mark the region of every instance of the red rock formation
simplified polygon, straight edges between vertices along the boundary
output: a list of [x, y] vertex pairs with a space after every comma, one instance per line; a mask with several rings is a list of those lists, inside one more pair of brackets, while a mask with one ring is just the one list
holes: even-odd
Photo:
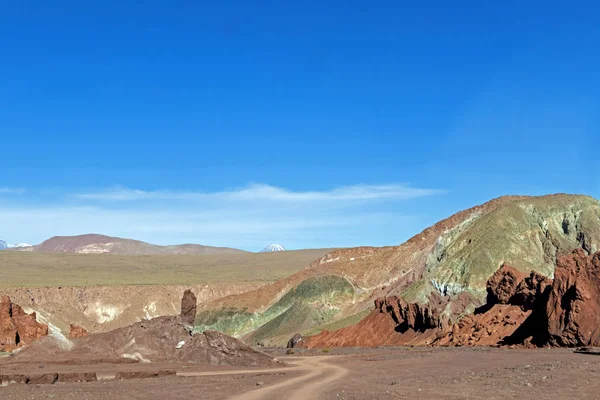
[[600, 252], [588, 257], [583, 249], [578, 249], [570, 255], [559, 258], [555, 272], [555, 278], [546, 307], [546, 314], [549, 338], [549, 344], [563, 346], [600, 346]]
[[534, 271], [528, 276], [512, 267], [505, 264], [495, 272], [486, 284], [487, 292], [487, 301], [486, 305], [488, 309], [497, 304], [508, 304], [517, 306], [529, 310], [534, 309], [539, 301], [544, 301], [544, 297], [547, 293], [548, 287], [552, 284], [552, 280]]
[[428, 329], [439, 328], [446, 324], [441, 317], [439, 308], [435, 308], [430, 304], [423, 305], [414, 303], [408, 303], [401, 297], [392, 296], [375, 300], [375, 308], [381, 312], [386, 312], [390, 314], [393, 319], [398, 325], [398, 330], [404, 330], [411, 329], [417, 331], [424, 331]]
[[0, 306], [0, 350], [7, 351], [11, 351], [20, 346], [27, 344], [48, 334], [48, 326], [37, 322], [35, 312], [31, 314], [26, 314], [21, 307], [11, 302], [9, 296], [3, 296]]
[[532, 311], [526, 311], [517, 306], [509, 305], [497, 304], [484, 313], [466, 316], [452, 326], [451, 330], [444, 335], [438, 338], [433, 344], [439, 346], [491, 346], [501, 344], [506, 337], [511, 337], [526, 320], [530, 315]]
[[69, 336], [67, 336], [71, 339], [75, 339], [87, 336], [90, 335], [88, 331], [82, 327], [76, 325], [70, 324]]
[[510, 304], [519, 306], [525, 310], [536, 310], [543, 306], [547, 301], [548, 295], [553, 282], [554, 281], [534, 271], [531, 271], [530, 275], [523, 279], [519, 285], [516, 292], [510, 300]]
[[519, 285], [524, 279], [525, 275], [509, 265], [504, 264], [503, 266], [496, 271], [488, 281], [486, 285], [487, 293], [487, 304], [509, 304], [510, 300], [517, 292]]
[[17, 346], [18, 340], [16, 327], [12, 318], [12, 305], [8, 296], [3, 296], [0, 305], [0, 350], [5, 350], [6, 349], [11, 350]]
[[313, 337], [305, 338], [304, 347], [316, 347], [357, 346], [366, 347], [392, 345], [481, 346], [521, 343], [544, 343], [544, 334], [540, 327], [545, 326], [543, 312], [552, 280], [533, 272], [528, 276], [505, 264], [487, 281], [488, 303], [478, 309], [475, 314], [466, 316], [457, 321], [457, 317], [464, 314], [467, 306], [474, 303], [473, 298], [466, 292], [452, 299], [433, 295], [426, 305], [407, 303], [403, 298], [391, 297], [376, 300], [374, 311], [357, 325], [334, 332], [324, 332]]
[[423, 305], [419, 304], [407, 303], [404, 299], [394, 296], [375, 300], [375, 309], [365, 318], [356, 325], [341, 329], [333, 332], [324, 331], [314, 337], [305, 337], [301, 347], [313, 348], [318, 347], [370, 347], [404, 345], [429, 345], [438, 341], [449, 333], [450, 323], [463, 313], [467, 307], [476, 301], [467, 292], [453, 298], [434, 295], [430, 297], [428, 304]]

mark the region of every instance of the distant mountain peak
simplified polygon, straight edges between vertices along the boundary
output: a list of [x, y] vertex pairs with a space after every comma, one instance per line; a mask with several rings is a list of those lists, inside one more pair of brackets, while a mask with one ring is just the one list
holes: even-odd
[[286, 249], [282, 246], [278, 244], [271, 244], [260, 251], [261, 253], [270, 252], [275, 252], [286, 251]]
[[4, 250], [4, 249], [8, 248], [8, 244], [5, 241], [1, 240], [0, 241], [0, 250]]
[[156, 245], [136, 240], [109, 236], [98, 234], [85, 234], [74, 236], [55, 236], [35, 246], [17, 248], [21, 251], [27, 251], [53, 253], [99, 254], [144, 255], [189, 255], [212, 254], [222, 254], [245, 253], [244, 251], [230, 248], [206, 246], [195, 244], [171, 245]]

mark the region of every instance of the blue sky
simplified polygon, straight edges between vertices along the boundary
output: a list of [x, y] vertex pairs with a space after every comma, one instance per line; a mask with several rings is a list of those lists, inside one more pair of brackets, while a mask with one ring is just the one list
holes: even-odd
[[504, 194], [584, 193], [600, 198], [600, 163], [596, 154], [600, 133], [600, 7], [593, 2], [481, 1], [403, 3], [351, 1], [224, 1], [209, 5], [198, 1], [94, 2], [59, 1], [50, 3], [23, 1], [3, 3], [0, 15], [0, 237], [10, 242], [38, 242], [52, 235], [95, 232], [136, 238], [162, 244], [192, 242], [257, 250], [274, 241], [290, 248], [397, 244], [452, 213]]

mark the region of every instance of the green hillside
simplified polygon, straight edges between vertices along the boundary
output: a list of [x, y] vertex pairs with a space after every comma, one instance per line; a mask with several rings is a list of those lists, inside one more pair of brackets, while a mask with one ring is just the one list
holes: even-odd
[[[300, 282], [286, 292], [273, 295], [271, 305], [252, 313], [243, 308], [209, 309], [201, 312], [197, 318], [198, 330], [216, 329], [253, 342], [268, 342], [282, 344], [294, 333], [315, 333], [324, 328], [331, 329], [353, 324], [366, 315], [366, 310], [371, 309], [374, 289], [378, 295], [400, 295], [412, 302], [426, 302], [433, 291], [452, 296], [468, 291], [477, 299], [485, 300], [485, 282], [505, 262], [525, 272], [535, 270], [547, 276], [552, 276], [556, 258], [581, 246], [590, 253], [600, 249], [600, 202], [588, 196], [570, 195], [549, 195], [551, 196], [503, 198], [472, 209], [456, 218], [452, 217], [435, 225], [436, 236], [419, 234], [403, 245], [364, 256], [355, 249], [344, 250], [343, 256], [338, 255], [329, 263], [317, 264], [311, 269], [302, 273], [315, 275]], [[377, 286], [368, 288], [362, 287], [343, 272], [346, 267], [355, 268], [364, 264], [364, 275], [377, 270], [381, 276]], [[241, 302], [258, 298], [256, 292], [250, 292], [237, 299]], [[341, 271], [342, 273], [319, 276], [323, 271]], [[396, 276], [394, 271], [403, 271], [402, 276]], [[361, 271], [351, 276], [361, 277]]]

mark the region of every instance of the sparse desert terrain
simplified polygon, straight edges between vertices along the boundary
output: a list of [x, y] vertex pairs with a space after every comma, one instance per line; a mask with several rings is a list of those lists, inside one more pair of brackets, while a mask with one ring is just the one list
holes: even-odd
[[163, 285], [228, 284], [250, 283], [257, 284], [271, 282], [297, 272], [315, 260], [329, 253], [332, 249], [318, 249], [267, 253], [200, 254], [196, 255], [128, 255], [18, 252], [0, 252], [0, 288], [21, 287], [64, 286], [149, 285]]
[[29, 312], [36, 311], [38, 320], [65, 334], [69, 331], [69, 324], [76, 324], [91, 332], [100, 332], [125, 326], [141, 319], [164, 315], [174, 315], [179, 313], [179, 302], [185, 289], [192, 288], [197, 295], [199, 303], [215, 300], [228, 295], [246, 292], [299, 271], [315, 259], [324, 255], [331, 250], [302, 250], [271, 253], [250, 253], [183, 255], [129, 255], [14, 252], [0, 252], [0, 294], [6, 295]]

